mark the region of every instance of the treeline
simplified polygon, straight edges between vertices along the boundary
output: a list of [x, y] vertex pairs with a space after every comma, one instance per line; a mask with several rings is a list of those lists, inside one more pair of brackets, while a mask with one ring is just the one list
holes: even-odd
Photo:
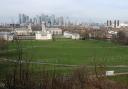
[[112, 40], [112, 42], [117, 43], [124, 45], [128, 45], [128, 32], [126, 31], [120, 31], [116, 34], [118, 35], [113, 35]]
[[107, 31], [99, 30], [94, 30], [91, 32], [84, 32], [80, 33], [82, 38], [80, 39], [84, 40], [89, 39], [102, 40], [106, 40], [104, 41], [109, 40], [110, 40], [115, 43], [123, 45], [128, 45], [128, 31], [124, 30], [121, 30], [116, 33], [118, 34], [108, 34], [108, 32]]

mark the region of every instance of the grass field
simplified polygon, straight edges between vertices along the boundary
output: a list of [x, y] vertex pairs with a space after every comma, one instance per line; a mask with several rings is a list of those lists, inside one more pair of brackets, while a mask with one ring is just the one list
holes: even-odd
[[[24, 56], [28, 58], [31, 58], [31, 60], [36, 61], [46, 62], [51, 63], [68, 64], [75, 65], [93, 65], [94, 61], [93, 60], [95, 59], [97, 64], [112, 65], [128, 65], [128, 47], [122, 47], [124, 46], [117, 45], [108, 41], [87, 40], [86, 41], [76, 40], [75, 40], [61, 40], [57, 41], [21, 41], [22, 48], [24, 48], [23, 51]], [[13, 50], [8, 52], [8, 57], [15, 58], [16, 53], [15, 50]], [[16, 49], [15, 44], [11, 43], [9, 50], [14, 49]]]
[[[75, 65], [86, 65], [93, 66], [94, 64], [94, 59], [96, 63], [96, 64], [109, 66], [113, 66], [124, 65], [128, 66], [128, 48], [127, 46], [123, 46], [116, 44], [113, 43], [109, 41], [88, 40], [83, 41], [81, 40], [73, 40], [65, 39], [67, 40], [62, 39], [64, 40], [48, 41], [38, 41], [32, 40], [20, 41], [20, 46], [22, 47], [23, 55], [23, 59], [29, 59], [32, 61], [44, 62], [47, 63], [56, 64]], [[16, 55], [18, 54], [16, 50], [17, 46], [16, 42], [12, 43], [9, 43], [9, 45], [8, 50], [4, 51], [1, 51], [0, 54], [1, 58], [7, 58], [15, 60], [17, 58]], [[57, 67], [49, 65], [34, 65], [33, 68], [37, 70], [35, 71], [39, 71], [44, 67], [50, 70], [54, 70], [53, 69], [64, 72], [67, 72], [73, 69], [73, 67], [71, 67], [57, 66]], [[6, 72], [7, 72], [9, 68], [11, 68], [12, 65], [9, 63], [4, 62], [0, 61], [0, 69], [1, 69], [0, 73], [1, 75]], [[113, 70], [116, 72], [128, 72], [128, 67], [124, 68], [116, 67], [110, 67], [105, 70]], [[122, 81], [122, 80], [127, 83], [126, 76], [122, 76], [124, 77], [119, 77], [113, 78], [111, 79], [118, 81]]]
[[[31, 61], [35, 61], [49, 63], [57, 64], [76, 65], [94, 65], [94, 59], [96, 63], [97, 64], [101, 65], [100, 64], [107, 66], [113, 66], [124, 65], [128, 65], [128, 48], [127, 46], [123, 46], [116, 44], [113, 43], [109, 41], [88, 40], [83, 41], [81, 40], [72, 40], [66, 39], [66, 40], [48, 41], [36, 41], [34, 40], [20, 41], [20, 46], [21, 46], [23, 51], [23, 55], [24, 59], [30, 59]], [[8, 51], [2, 54], [3, 57], [6, 57], [12, 59], [16, 59], [17, 51], [15, 50], [16, 48], [16, 42], [12, 43], [9, 43]], [[111, 67], [107, 70], [112, 69], [118, 72], [121, 71], [126, 71], [127, 73], [128, 69], [126, 68], [111, 68]]]

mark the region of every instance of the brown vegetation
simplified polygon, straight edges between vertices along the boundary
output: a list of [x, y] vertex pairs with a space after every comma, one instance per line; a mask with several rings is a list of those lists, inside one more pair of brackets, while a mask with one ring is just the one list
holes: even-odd
[[7, 48], [7, 41], [2, 38], [0, 38], [0, 50], [3, 50]]
[[112, 42], [118, 43], [124, 45], [128, 45], [128, 32], [126, 31], [118, 31], [117, 37], [116, 35], [113, 35], [112, 40]]
[[52, 71], [54, 72], [49, 72], [44, 69], [41, 74], [40, 72], [39, 75], [33, 76], [32, 72], [30, 72], [29, 67], [28, 65], [22, 65], [22, 67], [20, 71], [20, 66], [18, 66], [19, 64], [16, 66], [15, 64], [14, 70], [7, 75], [6, 80], [4, 80], [5, 85], [5, 89], [128, 89], [128, 87], [124, 86], [113, 81], [108, 80], [105, 76], [102, 76], [96, 77], [89, 71], [87, 67], [82, 67], [75, 70], [74, 71], [74, 72], [65, 76], [66, 75], [60, 75], [55, 72], [55, 70]]

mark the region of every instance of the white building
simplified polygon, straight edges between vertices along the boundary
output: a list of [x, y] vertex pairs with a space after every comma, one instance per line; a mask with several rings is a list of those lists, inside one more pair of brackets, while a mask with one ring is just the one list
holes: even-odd
[[16, 28], [14, 31], [15, 34], [16, 32], [16, 35], [30, 35], [32, 33], [31, 24], [29, 24], [28, 27]]
[[62, 29], [58, 28], [47, 28], [47, 31], [49, 31], [49, 33], [56, 35], [62, 35]]
[[109, 34], [113, 35], [117, 35], [118, 32], [116, 31], [108, 31]]
[[66, 30], [63, 34], [64, 37], [67, 38], [72, 38], [72, 33], [67, 31]]
[[120, 27], [128, 27], [128, 24], [124, 23], [120, 23]]
[[46, 30], [45, 24], [46, 23], [42, 22], [42, 31], [39, 31], [35, 33], [36, 39], [37, 40], [48, 40], [52, 39], [52, 34], [50, 32]]
[[2, 39], [8, 41], [12, 41], [14, 36], [12, 33], [8, 32], [0, 32], [0, 39]]
[[72, 35], [72, 39], [78, 40], [79, 38], [80, 40], [80, 35], [77, 33], [73, 33]]
[[65, 30], [64, 34], [63, 34], [65, 38], [69, 38], [77, 40], [80, 39], [80, 35], [77, 33], [73, 33], [66, 31]]
[[36, 40], [48, 40], [52, 39], [52, 34], [48, 33], [41, 32], [37, 32], [36, 35]]
[[58, 28], [46, 28], [45, 23], [46, 22], [42, 22], [42, 31], [38, 31], [35, 33], [36, 37], [36, 40], [48, 40], [52, 39], [52, 36], [55, 35], [62, 35], [62, 29]]

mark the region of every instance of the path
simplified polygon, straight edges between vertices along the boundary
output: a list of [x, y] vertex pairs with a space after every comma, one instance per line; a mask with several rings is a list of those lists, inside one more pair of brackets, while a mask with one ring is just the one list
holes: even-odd
[[[77, 65], [63, 64], [51, 63], [38, 61], [31, 61], [27, 62], [25, 61], [21, 61], [21, 63], [35, 64], [44, 65], [48, 65], [57, 66], [70, 67], [80, 67], [82, 65]], [[119, 65], [113, 66], [107, 65], [105, 66], [95, 66], [98, 67], [105, 67], [112, 68], [110, 67], [115, 68], [128, 68], [128, 65]], [[15, 63], [19, 61], [16, 60], [3, 58], [0, 58], [0, 61], [4, 61], [13, 62]], [[89, 67], [96, 67], [94, 66], [86, 66]]]

